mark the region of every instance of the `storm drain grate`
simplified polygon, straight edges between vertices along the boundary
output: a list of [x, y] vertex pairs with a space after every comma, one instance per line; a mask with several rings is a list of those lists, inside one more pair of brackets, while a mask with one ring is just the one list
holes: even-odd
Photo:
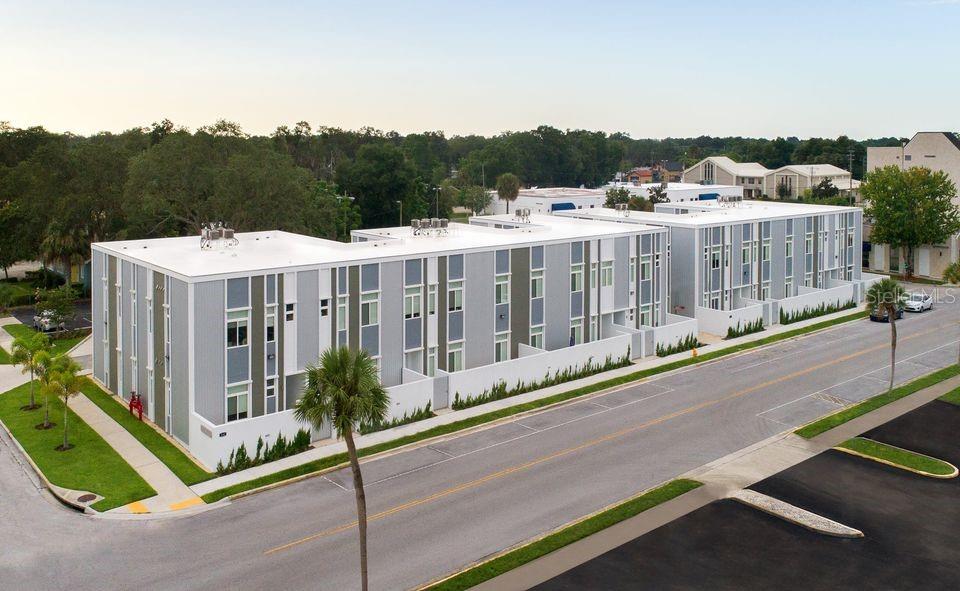
[[79, 502], [86, 503], [93, 501], [97, 498], [97, 496], [93, 494], [84, 494], [77, 498]]

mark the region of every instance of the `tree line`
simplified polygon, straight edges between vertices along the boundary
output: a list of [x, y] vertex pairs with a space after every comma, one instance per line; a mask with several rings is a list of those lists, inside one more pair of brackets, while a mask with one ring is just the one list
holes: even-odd
[[0, 267], [33, 257], [46, 261], [83, 262], [93, 241], [195, 234], [204, 222], [223, 219], [240, 231], [280, 229], [345, 241], [353, 228], [391, 226], [414, 217], [449, 217], [455, 205], [482, 211], [499, 177], [510, 172], [525, 186], [602, 186], [621, 170], [668, 160], [689, 165], [708, 155], [727, 155], [739, 161], [758, 161], [771, 168], [791, 163], [829, 163], [848, 168], [852, 156], [855, 177], [861, 173], [867, 145], [900, 145], [896, 137], [856, 142], [848, 138], [800, 140], [796, 138], [761, 139], [733, 137], [634, 139], [625, 134], [580, 130], [562, 130], [547, 126], [488, 137], [473, 135], [448, 137], [442, 132], [403, 134], [367, 128], [348, 130], [326, 126], [315, 129], [305, 122], [279, 127], [269, 136], [250, 136], [237, 123], [221, 120], [193, 131], [164, 120], [145, 127], [88, 136], [51, 132], [39, 126], [21, 129], [0, 122]]

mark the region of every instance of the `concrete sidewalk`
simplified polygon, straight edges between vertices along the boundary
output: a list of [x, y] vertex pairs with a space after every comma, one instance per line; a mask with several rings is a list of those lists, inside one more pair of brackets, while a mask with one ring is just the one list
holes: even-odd
[[[432, 428], [548, 397], [640, 371], [654, 368], [692, 357], [692, 352], [684, 352], [666, 357], [650, 357], [641, 359], [627, 366], [575, 380], [457, 411], [441, 411], [437, 416], [406, 425], [357, 437], [357, 445], [359, 449], [423, 432]], [[346, 452], [346, 444], [341, 441], [331, 439], [314, 443], [314, 448], [296, 455], [203, 482], [193, 486], [192, 490], [199, 496], [237, 484], [338, 454]], [[701, 349], [700, 353], [720, 351], [776, 335], [852, 314], [856, 310], [846, 310], [832, 314], [788, 325], [773, 325], [761, 332], [729, 340], [724, 340]], [[475, 427], [479, 429], [494, 426], [493, 422]], [[530, 412], [540, 412], [541, 408]]]
[[[0, 364], [0, 393], [4, 392], [21, 385], [29, 381], [29, 374], [23, 374], [20, 367], [12, 364]], [[15, 317], [9, 316], [0, 318], [0, 347], [11, 354], [14, 337], [1, 327], [12, 324], [19, 324]]]
[[775, 436], [679, 476], [700, 481], [704, 486], [644, 512], [476, 586], [476, 591], [519, 591], [529, 589], [674, 520], [794, 466], [836, 446], [846, 440], [884, 424], [934, 400], [960, 386], [960, 376], [956, 376], [884, 406], [808, 440], [795, 435], [792, 430]]
[[70, 408], [85, 422], [91, 427], [157, 492], [156, 496], [113, 509], [108, 513], [119, 513], [138, 514], [177, 511], [202, 504], [202, 500], [187, 486], [163, 463], [124, 428], [85, 396], [81, 394], [71, 401]]

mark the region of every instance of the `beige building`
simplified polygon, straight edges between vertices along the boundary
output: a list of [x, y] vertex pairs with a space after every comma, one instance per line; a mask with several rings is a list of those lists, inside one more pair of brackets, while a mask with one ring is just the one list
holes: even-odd
[[[945, 172], [956, 185], [960, 185], [960, 136], [951, 132], [917, 132], [910, 141], [900, 147], [867, 147], [867, 172], [891, 165], [907, 168], [917, 166]], [[958, 260], [960, 248], [960, 236], [954, 235], [943, 244], [921, 246], [915, 250], [912, 266], [915, 275], [940, 279], [945, 268], [951, 263]], [[864, 267], [876, 270], [898, 272], [900, 264], [900, 253], [882, 244], [869, 243], [870, 227], [869, 221], [865, 216], [863, 229], [864, 241]], [[954, 196], [954, 204], [960, 205], [960, 196]]]
[[733, 185], [743, 187], [743, 199], [756, 199], [764, 194], [764, 180], [770, 170], [758, 163], [738, 163], [726, 156], [712, 156], [702, 160], [683, 172], [683, 182], [714, 185]]
[[[859, 181], [852, 179], [851, 173], [836, 166], [828, 164], [816, 164], [812, 165], [788, 165], [769, 172], [764, 179], [764, 193], [772, 198], [782, 198], [795, 199], [801, 196], [805, 190], [813, 188], [825, 180], [828, 180], [843, 193], [859, 188]], [[782, 184], [789, 193], [780, 196], [778, 189]]]

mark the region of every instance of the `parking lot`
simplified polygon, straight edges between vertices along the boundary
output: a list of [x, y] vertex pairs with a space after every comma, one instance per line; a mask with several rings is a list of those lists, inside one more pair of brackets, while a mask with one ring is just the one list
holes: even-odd
[[[752, 486], [753, 489], [863, 531], [862, 539], [841, 539], [818, 534], [730, 500], [717, 501], [600, 556], [536, 587], [543, 591], [579, 589], [960, 589], [960, 481], [929, 478], [831, 450]], [[955, 434], [960, 430], [960, 407], [937, 400], [863, 435], [871, 438], [937, 457], [958, 465], [960, 456]]]

